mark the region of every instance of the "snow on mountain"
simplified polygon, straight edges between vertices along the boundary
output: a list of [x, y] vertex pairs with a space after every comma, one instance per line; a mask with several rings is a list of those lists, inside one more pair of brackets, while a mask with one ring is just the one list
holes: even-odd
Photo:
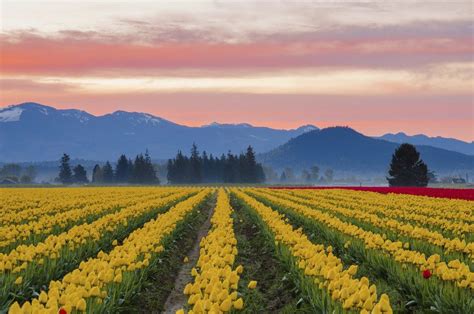
[[0, 122], [10, 122], [19, 121], [23, 110], [23, 108], [10, 106], [2, 110], [0, 110]]
[[133, 156], [148, 149], [153, 158], [164, 159], [174, 156], [178, 150], [188, 151], [194, 141], [200, 149], [210, 154], [219, 155], [230, 150], [236, 153], [243, 151], [250, 145], [258, 152], [267, 151], [312, 128], [285, 130], [262, 127], [256, 127], [246, 123], [230, 124], [213, 123], [207, 126], [195, 127], [181, 125], [147, 113], [118, 111], [100, 116], [95, 116], [83, 111], [72, 109], [58, 109], [35, 103], [25, 103], [0, 110], [0, 122], [11, 121], [10, 123], [0, 123], [0, 161], [14, 161], [55, 160], [65, 151], [76, 158], [82, 158], [94, 160], [111, 160], [124, 153], [128, 156]]

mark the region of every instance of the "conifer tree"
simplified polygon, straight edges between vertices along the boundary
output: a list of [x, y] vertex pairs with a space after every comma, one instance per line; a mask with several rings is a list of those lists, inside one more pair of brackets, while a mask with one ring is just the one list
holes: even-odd
[[199, 152], [195, 143], [193, 143], [191, 150], [191, 155], [189, 161], [190, 162], [189, 167], [190, 175], [189, 173], [191, 183], [199, 183], [202, 181], [201, 164], [201, 159], [199, 155]]
[[102, 168], [102, 172], [103, 182], [109, 184], [114, 182], [114, 174], [113, 169], [109, 161], [107, 161], [105, 165]]
[[84, 167], [80, 164], [78, 164], [73, 170], [74, 174], [73, 175], [73, 182], [82, 184], [84, 183], [88, 183], [89, 181], [87, 177], [87, 173]]
[[387, 178], [390, 186], [418, 186], [422, 187], [427, 186], [429, 180], [428, 173], [428, 168], [421, 158], [419, 153], [413, 145], [404, 143], [397, 148], [392, 156], [389, 173], [390, 177]]
[[70, 162], [70, 156], [64, 153], [62, 157], [61, 157], [59, 169], [59, 181], [64, 184], [68, 184], [72, 183], [72, 173], [69, 162]]
[[119, 158], [117, 162], [115, 173], [115, 178], [116, 182], [120, 183], [124, 183], [129, 181], [130, 177], [130, 170], [132, 169], [129, 169], [130, 165], [128, 160], [126, 156], [122, 154]]

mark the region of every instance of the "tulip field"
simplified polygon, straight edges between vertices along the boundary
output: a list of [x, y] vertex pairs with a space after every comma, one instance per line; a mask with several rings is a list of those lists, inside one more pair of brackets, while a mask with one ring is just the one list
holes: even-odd
[[411, 191], [381, 192], [376, 190], [242, 187], [79, 187], [57, 188], [0, 188], [0, 313], [239, 313], [474, 313], [474, 200], [447, 196], [447, 192], [430, 191], [430, 196]]

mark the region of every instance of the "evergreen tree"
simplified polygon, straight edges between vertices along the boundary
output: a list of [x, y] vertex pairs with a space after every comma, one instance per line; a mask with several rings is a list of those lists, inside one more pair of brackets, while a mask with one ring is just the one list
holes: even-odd
[[243, 182], [255, 183], [259, 181], [257, 177], [258, 173], [256, 160], [255, 155], [255, 154], [252, 147], [248, 145], [247, 151], [245, 155], [245, 168], [246, 168], [244, 172], [245, 176]]
[[73, 170], [74, 174], [73, 175], [73, 182], [78, 183], [88, 183], [87, 173], [84, 167], [80, 164], [78, 164]]
[[145, 176], [145, 162], [144, 158], [142, 154], [138, 154], [135, 158], [132, 177], [132, 182], [137, 183], [143, 183]]
[[64, 153], [62, 157], [61, 157], [59, 169], [59, 181], [64, 184], [68, 184], [72, 183], [72, 173], [69, 162], [70, 162], [70, 156]]
[[122, 154], [119, 158], [117, 162], [115, 173], [115, 178], [116, 182], [122, 183], [129, 182], [131, 169], [129, 168], [130, 166], [129, 161], [126, 156]]
[[107, 161], [105, 165], [102, 168], [102, 172], [103, 182], [109, 184], [114, 182], [114, 174], [113, 169], [109, 161]]
[[156, 171], [153, 165], [150, 157], [148, 151], [144, 155], [140, 154], [136, 156], [133, 168], [132, 180], [134, 183], [145, 184], [158, 184], [159, 182], [158, 178], [156, 175]]
[[190, 175], [189, 173], [190, 182], [193, 183], [198, 183], [202, 182], [201, 164], [201, 160], [199, 154], [199, 152], [195, 143], [193, 143], [191, 150], [191, 155], [189, 161], [190, 162], [189, 167]]
[[428, 173], [428, 167], [420, 158], [420, 154], [413, 145], [404, 143], [397, 148], [392, 156], [389, 173], [390, 177], [387, 178], [390, 186], [418, 186], [423, 187], [427, 186], [429, 180]]
[[237, 172], [238, 172], [237, 165], [238, 158], [236, 156], [232, 155], [230, 151], [229, 151], [227, 155], [224, 160], [225, 160], [225, 162], [223, 174], [223, 182], [228, 183], [234, 183], [236, 182]]
[[201, 158], [196, 145], [193, 144], [190, 157], [185, 156], [179, 151], [174, 159], [170, 159], [167, 164], [168, 182], [174, 184], [190, 183], [209, 182], [222, 182], [235, 183], [239, 182], [252, 183], [264, 182], [265, 178], [265, 174], [261, 164], [256, 163], [254, 151], [250, 146], [245, 154], [234, 155], [229, 151], [227, 156], [223, 154], [220, 158], [215, 158], [212, 154], [208, 157], [207, 153], [204, 151]]
[[201, 161], [201, 168], [202, 182], [211, 182], [211, 167], [210, 160], [208, 156], [206, 151], [203, 151]]
[[143, 183], [150, 184], [159, 184], [159, 180], [156, 174], [156, 171], [149, 154], [148, 150], [147, 150], [144, 157], [144, 178]]
[[97, 164], [96, 164], [93, 169], [92, 180], [93, 183], [99, 183], [103, 182], [103, 175], [101, 167]]

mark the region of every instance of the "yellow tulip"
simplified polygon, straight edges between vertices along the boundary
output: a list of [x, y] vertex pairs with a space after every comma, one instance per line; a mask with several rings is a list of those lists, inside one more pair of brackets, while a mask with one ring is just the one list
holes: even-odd
[[248, 288], [251, 289], [255, 289], [257, 285], [257, 281], [250, 281], [248, 285]]
[[243, 300], [242, 298], [238, 298], [236, 301], [235, 300], [233, 305], [235, 309], [239, 310], [243, 309], [243, 304], [244, 306]]

